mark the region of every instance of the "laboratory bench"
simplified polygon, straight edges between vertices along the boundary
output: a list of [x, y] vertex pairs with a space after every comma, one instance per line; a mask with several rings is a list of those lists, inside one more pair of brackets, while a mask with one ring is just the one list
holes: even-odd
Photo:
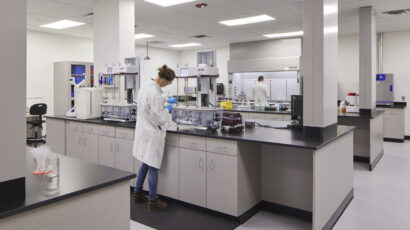
[[242, 119], [259, 120], [278, 121], [291, 121], [291, 115], [290, 111], [261, 111], [249, 109], [245, 110], [241, 109], [234, 109], [230, 110], [224, 110], [227, 112], [236, 112], [241, 114], [242, 115]]
[[[246, 129], [241, 134], [225, 134], [218, 131], [207, 131], [185, 126], [171, 126], [167, 131], [164, 156], [159, 175], [158, 193], [162, 195], [182, 202], [236, 218], [242, 223], [261, 209], [267, 210], [303, 219], [312, 223], [312, 229], [331, 229], [353, 198], [353, 127], [343, 126], [334, 126], [323, 139], [316, 137], [305, 137], [302, 130], [292, 129], [277, 129], [258, 127]], [[142, 162], [133, 159], [132, 152], [135, 124], [123, 124], [107, 122], [100, 119], [77, 120], [63, 116], [47, 116], [48, 143], [54, 151], [71, 156], [79, 152], [83, 153], [73, 156], [92, 162], [130, 171], [137, 172]], [[264, 120], [259, 122], [278, 127], [285, 127], [289, 122]]]
[[380, 110], [374, 110], [371, 115], [362, 115], [359, 113], [348, 113], [338, 112], [338, 124], [341, 125], [354, 126], [357, 128], [354, 131], [354, 161], [359, 162], [367, 163], [371, 172], [374, 169], [382, 157], [384, 153], [383, 140], [384, 142], [384, 111]]
[[384, 111], [384, 141], [395, 142], [403, 143], [405, 139], [405, 129], [406, 125], [405, 124], [406, 110], [407, 102], [393, 102], [393, 104], [387, 105], [376, 105], [377, 109]]
[[70, 226], [71, 229], [129, 229], [129, 210], [130, 206], [129, 187], [129, 180], [135, 178], [135, 173], [120, 170], [91, 163], [81, 160], [66, 156], [59, 155], [60, 174], [58, 177], [50, 178], [43, 175], [34, 175], [31, 173], [34, 169], [34, 160], [28, 150], [26, 154], [26, 166], [25, 189], [26, 196], [24, 201], [16, 202], [10, 201], [10, 204], [1, 204], [0, 209], [0, 229], [59, 229], [63, 226]]

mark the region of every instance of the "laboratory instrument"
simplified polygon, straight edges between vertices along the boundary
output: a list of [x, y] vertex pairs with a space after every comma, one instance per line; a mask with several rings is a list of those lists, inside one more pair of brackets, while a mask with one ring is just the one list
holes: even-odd
[[195, 78], [197, 83], [196, 90], [196, 98], [198, 107], [202, 107], [215, 106], [217, 97], [217, 85], [216, 81], [219, 76], [218, 68], [209, 66], [205, 64], [198, 64], [198, 67], [180, 67], [177, 72], [177, 79], [184, 78], [185, 80], [185, 86], [184, 91], [186, 95], [192, 94], [193, 91], [188, 90], [188, 78]]
[[27, 116], [27, 143], [28, 145], [32, 145], [36, 148], [38, 144], [44, 144], [46, 143], [46, 139], [42, 136], [43, 124], [45, 121], [41, 117], [47, 113], [47, 105], [43, 103], [37, 103], [39, 104], [35, 104], [30, 107], [29, 116]]
[[[104, 102], [100, 104], [101, 108], [101, 115], [105, 121], [130, 122], [135, 122], [137, 112], [136, 97], [138, 94], [140, 86], [140, 59], [136, 57], [124, 59], [124, 64], [106, 66], [104, 72], [100, 77], [100, 85], [102, 82], [106, 94]], [[112, 90], [112, 98], [108, 98], [108, 91]]]
[[221, 115], [224, 109], [218, 108], [191, 107], [181, 106], [175, 106], [172, 111], [172, 121], [179, 125], [192, 125], [198, 128], [203, 129], [216, 129], [220, 127], [221, 119]]
[[376, 77], [376, 104], [381, 105], [389, 105], [393, 103], [394, 101], [394, 78], [393, 74], [377, 74]]
[[346, 97], [344, 103], [345, 101], [346, 112], [351, 113], [359, 113], [359, 94], [357, 94], [353, 92], [349, 92]]
[[303, 96], [301, 95], [292, 95], [291, 98], [291, 119], [296, 122], [294, 122], [293, 121], [291, 125], [288, 125], [288, 128], [303, 128]]
[[76, 118], [79, 119], [88, 119], [97, 118], [101, 117], [101, 112], [100, 105], [102, 101], [102, 91], [100, 88], [88, 87], [84, 87], [82, 88], [78, 88], [76, 91], [76, 100], [77, 102], [75, 106], [75, 110]]

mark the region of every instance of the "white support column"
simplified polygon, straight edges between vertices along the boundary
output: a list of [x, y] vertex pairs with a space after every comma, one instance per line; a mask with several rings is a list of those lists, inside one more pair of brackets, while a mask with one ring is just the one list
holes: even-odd
[[106, 64], [116, 64], [123, 63], [125, 57], [135, 57], [135, 43], [134, 39], [135, 27], [135, 4], [134, 0], [98, 0], [94, 2], [94, 66], [96, 74], [101, 73]]
[[363, 7], [359, 9], [360, 17], [359, 15], [360, 25], [360, 62], [360, 82], [359, 80], [360, 88], [360, 97], [359, 101], [360, 109], [360, 113], [365, 114], [370, 114], [372, 110], [376, 108], [376, 70], [377, 40], [375, 10], [370, 6], [368, 7]]
[[1, 110], [0, 129], [1, 130], [0, 141], [1, 150], [0, 153], [0, 189], [1, 191], [0, 204], [10, 201], [25, 200], [25, 174], [26, 170], [25, 166], [26, 144], [26, 115], [25, 111], [26, 101], [26, 35], [27, 31], [26, 22], [26, 0], [2, 0], [0, 3], [0, 29], [1, 33], [0, 52], [0, 67], [2, 70], [2, 79], [4, 79], [4, 83], [0, 85], [0, 97], [3, 99], [0, 103]]
[[304, 33], [302, 55], [303, 94], [303, 111], [303, 120], [305, 128], [321, 129], [333, 125], [337, 123], [337, 82], [338, 40], [338, 0], [304, 0]]

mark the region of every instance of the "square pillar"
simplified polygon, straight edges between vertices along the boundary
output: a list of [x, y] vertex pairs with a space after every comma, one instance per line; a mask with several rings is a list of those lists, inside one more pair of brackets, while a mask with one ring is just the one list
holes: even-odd
[[360, 38], [359, 59], [360, 67], [359, 84], [359, 88], [360, 98], [359, 99], [360, 113], [364, 115], [370, 115], [372, 111], [376, 108], [376, 79], [377, 43], [376, 20], [374, 8], [369, 6], [370, 7], [363, 7], [359, 9], [359, 18], [360, 28], [359, 32]]
[[134, 38], [135, 30], [135, 4], [134, 0], [98, 0], [94, 2], [94, 67], [96, 75], [102, 72], [106, 64], [107, 65], [123, 63], [124, 58], [135, 57], [135, 42]]
[[301, 72], [303, 77], [303, 123], [306, 133], [322, 133], [323, 129], [337, 124], [337, 76], [336, 72], [338, 67], [338, 0], [304, 0], [304, 22], [303, 20], [304, 31]]

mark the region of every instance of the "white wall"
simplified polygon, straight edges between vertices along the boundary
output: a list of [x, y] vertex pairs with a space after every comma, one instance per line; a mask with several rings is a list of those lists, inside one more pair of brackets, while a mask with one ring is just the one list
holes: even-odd
[[[405, 96], [406, 101], [409, 103], [410, 101], [410, 38], [410, 31], [406, 31], [400, 32], [385, 33], [383, 40], [384, 47], [383, 48], [383, 73], [394, 73], [394, 95], [396, 101], [401, 101], [402, 96]], [[406, 124], [405, 135], [410, 135], [410, 104], [407, 105], [406, 112]]]
[[[145, 82], [156, 77], [158, 72], [156, 69], [165, 64], [176, 71], [178, 63], [179, 57], [179, 52], [177, 51], [164, 49], [154, 48], [149, 48], [149, 56], [152, 60], [143, 60], [147, 56], [146, 51], [146, 47], [140, 46], [136, 46], [136, 56], [140, 57], [141, 61], [140, 60], [141, 66], [140, 65], [141, 77], [141, 85], [144, 85], [144, 81]], [[162, 90], [166, 91], [164, 92], [169, 92], [169, 95], [176, 95], [176, 89], [177, 81], [175, 80], [172, 85], [168, 86]]]
[[93, 41], [89, 39], [34, 31], [28, 31], [27, 34], [27, 107], [34, 103], [43, 102], [48, 105], [48, 113], [53, 112], [53, 63], [57, 61], [80, 61], [93, 62]]
[[[410, 31], [404, 31], [400, 32], [394, 32], [384, 33], [383, 46], [383, 73], [394, 73], [394, 95], [396, 101], [401, 101], [401, 97], [404, 96], [409, 103], [410, 97], [410, 90], [408, 90], [410, 86]], [[338, 94], [339, 99], [343, 100], [348, 92], [359, 92], [359, 37], [357, 36], [339, 37], [339, 57], [338, 80]], [[410, 136], [410, 103], [406, 110], [406, 125], [405, 134]]]
[[[219, 72], [219, 78], [217, 79], [217, 83], [223, 83], [225, 88], [225, 94], [227, 94], [228, 90], [228, 81], [229, 83], [228, 74], [227, 63], [228, 63], [230, 56], [229, 47], [223, 47], [221, 48], [212, 49], [206, 50], [198, 50], [182, 51], [180, 52], [179, 61], [179, 66], [187, 66], [191, 67], [197, 65], [197, 52], [200, 51], [211, 51], [216, 50], [216, 55], [217, 65]], [[183, 94], [184, 81], [180, 80], [179, 92], [182, 96]], [[191, 80], [189, 82], [189, 86], [196, 86], [196, 85], [195, 81]]]

